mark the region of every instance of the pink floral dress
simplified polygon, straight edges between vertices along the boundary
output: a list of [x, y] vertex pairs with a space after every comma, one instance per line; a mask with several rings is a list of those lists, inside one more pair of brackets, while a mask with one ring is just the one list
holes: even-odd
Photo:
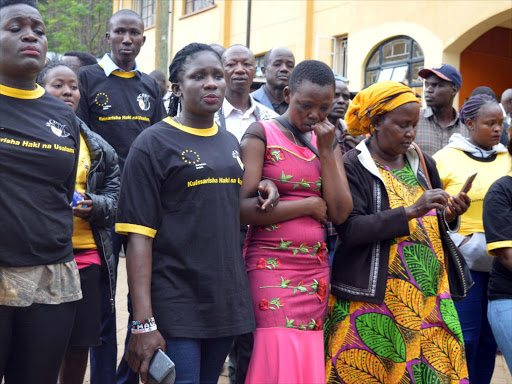
[[[323, 356], [323, 321], [326, 314], [329, 282], [329, 258], [324, 240], [326, 233], [324, 226], [310, 215], [291, 220], [264, 226], [251, 226], [247, 236], [244, 254], [250, 285], [256, 321], [255, 342], [246, 383], [322, 383], [325, 379]], [[281, 202], [321, 195], [321, 167], [319, 159], [307, 148], [298, 146], [288, 140], [273, 121], [261, 122], [266, 135], [267, 147], [263, 170], [263, 178], [273, 180], [279, 190]], [[311, 143], [316, 147], [316, 137], [313, 132]]]

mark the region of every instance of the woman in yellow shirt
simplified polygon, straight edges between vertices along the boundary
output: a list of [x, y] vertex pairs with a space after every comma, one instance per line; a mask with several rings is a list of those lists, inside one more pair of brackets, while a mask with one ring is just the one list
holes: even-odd
[[506, 148], [499, 142], [503, 128], [503, 116], [497, 101], [486, 95], [478, 95], [469, 98], [461, 109], [460, 117], [469, 130], [469, 137], [466, 138], [459, 134], [455, 134], [451, 137], [448, 145], [434, 155], [439, 173], [446, 192], [451, 195], [458, 193], [469, 175], [476, 171], [477, 175], [468, 194], [472, 202], [467, 212], [461, 216], [461, 226], [457, 233], [452, 234], [452, 238], [459, 247], [469, 265], [475, 284], [465, 299], [455, 305], [460, 319], [465, 343], [470, 383], [489, 383], [493, 372], [497, 346], [487, 319], [487, 291], [489, 276], [492, 264], [492, 257], [488, 256], [486, 249], [486, 242], [482, 217], [483, 211], [483, 200], [490, 186], [510, 170], [510, 162]]

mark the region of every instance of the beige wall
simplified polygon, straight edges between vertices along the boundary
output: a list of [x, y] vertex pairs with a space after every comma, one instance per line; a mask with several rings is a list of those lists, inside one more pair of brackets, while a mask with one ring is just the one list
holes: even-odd
[[[408, 35], [418, 42], [425, 54], [425, 67], [431, 67], [445, 61], [459, 68], [460, 53], [477, 38], [488, 30], [499, 25], [512, 27], [512, 2], [508, 0], [465, 1], [461, 0], [417, 0], [413, 1], [395, 0], [252, 0], [252, 17], [250, 47], [257, 56], [278, 45], [289, 47], [295, 55], [297, 61], [316, 58], [332, 65], [333, 41], [322, 37], [348, 36], [348, 77], [351, 81], [351, 89], [358, 90], [364, 85], [364, 70], [367, 60], [375, 47], [385, 40], [398, 35]], [[237, 43], [246, 44], [247, 0], [216, 0], [213, 8], [184, 17], [184, 0], [173, 0], [170, 47], [171, 57], [181, 48], [191, 42], [216, 43], [227, 46]], [[152, 32], [147, 30], [147, 44], [143, 47], [144, 63], [140, 65], [147, 71], [152, 69], [150, 63], [154, 58], [150, 51], [154, 45]], [[123, 6], [131, 6], [131, 0], [123, 0]], [[114, 0], [114, 11], [120, 1]]]

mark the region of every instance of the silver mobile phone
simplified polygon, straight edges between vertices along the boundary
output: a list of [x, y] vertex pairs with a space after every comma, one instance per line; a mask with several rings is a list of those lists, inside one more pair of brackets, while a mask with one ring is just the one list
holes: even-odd
[[148, 371], [148, 384], [173, 384], [176, 378], [175, 365], [172, 361], [161, 349], [157, 349], [154, 354], [151, 360]]

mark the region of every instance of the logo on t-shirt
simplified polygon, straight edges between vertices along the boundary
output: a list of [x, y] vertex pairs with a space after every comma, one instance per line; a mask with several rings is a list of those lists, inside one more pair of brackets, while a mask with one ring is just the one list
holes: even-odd
[[238, 162], [242, 170], [244, 170], [244, 166], [243, 162], [242, 162], [238, 151], [237, 150], [233, 150], [232, 155], [232, 157], [236, 159]]
[[196, 169], [201, 169], [207, 164], [205, 163], [200, 163], [200, 157], [196, 151], [192, 150], [189, 149], [182, 152], [182, 160], [187, 164], [191, 165], [195, 165]]
[[52, 119], [50, 119], [46, 124], [47, 128], [48, 126], [54, 134], [59, 137], [67, 137], [71, 134], [65, 129], [65, 125], [58, 122]]
[[148, 111], [149, 110], [151, 105], [149, 99], [149, 95], [144, 93], [142, 93], [137, 96], [137, 100], [140, 108], [144, 111]]
[[108, 104], [109, 102], [109, 98], [107, 94], [103, 92], [99, 92], [99, 94], [98, 92], [94, 101], [98, 106], [103, 108], [103, 110], [108, 110], [112, 106]]

